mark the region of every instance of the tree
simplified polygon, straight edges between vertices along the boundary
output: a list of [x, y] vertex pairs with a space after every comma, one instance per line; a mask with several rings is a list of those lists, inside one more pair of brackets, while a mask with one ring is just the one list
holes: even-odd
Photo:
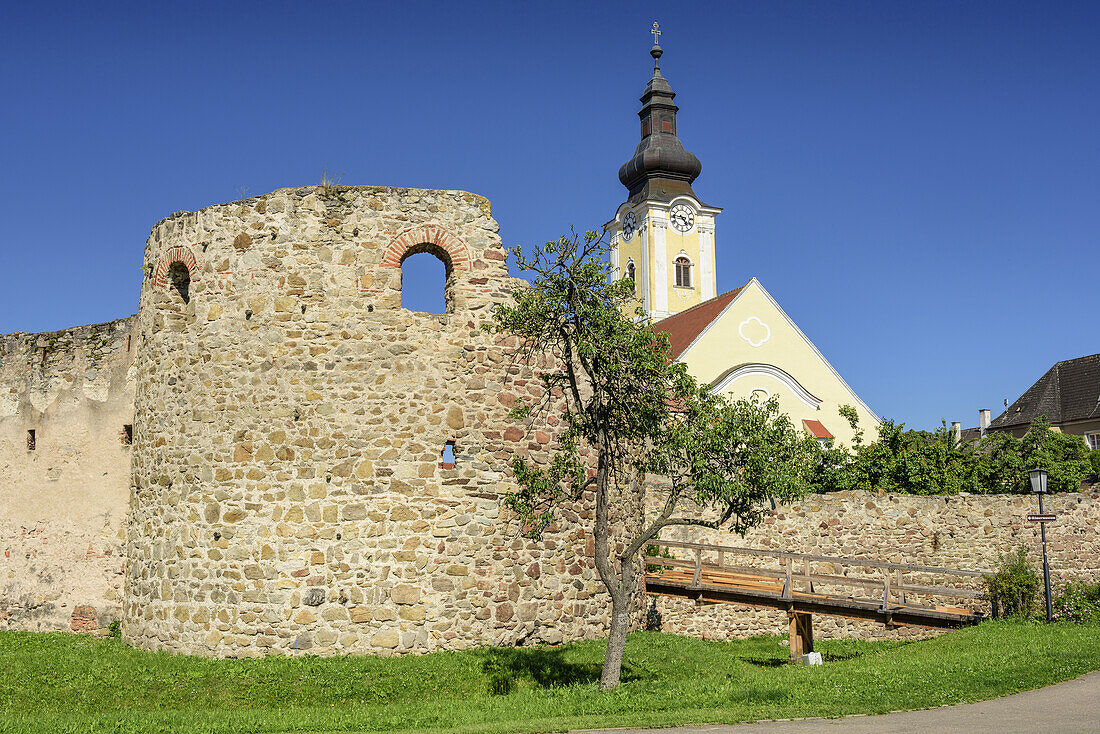
[[[590, 232], [549, 242], [526, 258], [518, 247], [511, 250], [520, 267], [534, 275], [531, 284], [514, 290], [512, 304], [497, 306], [491, 330], [518, 337], [517, 358], [536, 367], [543, 390], [541, 399], [512, 409], [515, 419], [532, 419], [552, 411], [560, 416], [563, 429], [548, 461], [535, 463], [518, 456], [511, 463], [518, 487], [504, 501], [516, 513], [529, 537], [537, 538], [556, 521], [556, 510], [577, 502], [595, 502], [590, 522], [596, 570], [611, 599], [611, 623], [600, 688], [610, 689], [618, 686], [632, 599], [640, 569], [639, 551], [665, 527], [677, 525], [744, 530], [762, 520], [762, 502], [771, 497], [787, 500], [804, 492], [816, 449], [812, 439], [797, 432], [775, 402], [728, 402], [691, 378], [683, 364], [672, 361], [666, 335], [652, 331], [643, 319], [626, 316], [635, 298], [631, 280], [611, 281], [603, 237]], [[630, 513], [613, 538], [613, 509]], [[647, 492], [655, 501], [655, 515], [646, 518]]]
[[[1081, 482], [1091, 474], [1100, 474], [1100, 454], [1089, 450], [1082, 437], [1053, 430], [1044, 416], [1034, 421], [1022, 440], [1002, 431], [990, 431], [976, 443], [957, 442], [944, 421], [934, 432], [906, 430], [904, 426], [885, 419], [878, 425], [878, 440], [865, 444], [858, 429], [851, 448], [832, 444], [821, 450], [817, 470], [812, 481], [814, 490], [824, 492], [852, 489], [925, 495], [931, 494], [950, 495], [962, 492], [981, 493], [1030, 493], [1027, 468], [1038, 466], [1048, 469], [1050, 491], [1078, 491]], [[840, 413], [856, 427], [856, 417], [850, 406], [841, 406]]]
[[1053, 430], [1045, 415], [1034, 420], [1021, 442], [1023, 471], [1036, 467], [1044, 468], [1049, 471], [1048, 486], [1050, 492], [1075, 492], [1080, 490], [1081, 483], [1091, 472], [1089, 449], [1082, 436], [1067, 434], [1059, 430]]

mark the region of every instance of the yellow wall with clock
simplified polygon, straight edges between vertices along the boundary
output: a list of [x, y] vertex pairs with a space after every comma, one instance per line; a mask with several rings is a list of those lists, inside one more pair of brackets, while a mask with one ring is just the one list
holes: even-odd
[[639, 304], [650, 319], [659, 320], [717, 296], [714, 241], [714, 220], [720, 209], [705, 206], [688, 196], [681, 196], [669, 202], [647, 201], [635, 206], [624, 204], [613, 221], [606, 225], [611, 237], [613, 274], [616, 279], [633, 274]]

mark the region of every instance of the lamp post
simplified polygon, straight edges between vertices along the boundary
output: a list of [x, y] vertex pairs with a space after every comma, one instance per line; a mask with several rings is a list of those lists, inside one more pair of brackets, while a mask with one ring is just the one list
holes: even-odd
[[[1047, 486], [1048, 474], [1047, 470], [1040, 468], [1028, 469], [1028, 475], [1032, 490], [1038, 497], [1039, 509], [1039, 514], [1044, 516], [1043, 497], [1047, 492]], [[1045, 531], [1046, 522], [1041, 519], [1040, 523], [1043, 554], [1043, 568], [1046, 605], [1046, 615], [1048, 623], [1052, 622], [1052, 606], [1050, 580]]]

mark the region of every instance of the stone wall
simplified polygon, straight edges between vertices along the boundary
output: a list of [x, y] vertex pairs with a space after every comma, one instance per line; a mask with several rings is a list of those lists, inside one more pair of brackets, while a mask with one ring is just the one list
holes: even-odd
[[[130, 448], [124, 426], [132, 424], [134, 394], [132, 318], [41, 334], [16, 333], [0, 337], [0, 471], [4, 477], [0, 491], [0, 628], [40, 630], [78, 629], [93, 630], [120, 618], [123, 524], [129, 493]], [[34, 431], [34, 449], [28, 443], [29, 432]]]
[[[543, 458], [558, 426], [513, 424], [507, 411], [519, 399], [540, 393], [530, 369], [513, 364], [513, 344], [482, 329], [513, 286], [487, 200], [464, 192], [310, 186], [172, 216], [153, 227], [144, 255], [145, 274], [137, 317], [47, 334], [0, 337], [0, 459], [8, 479], [0, 488], [0, 628], [95, 631], [122, 617], [124, 638], [132, 645], [212, 656], [421, 652], [483, 645], [548, 644], [604, 634], [608, 604], [592, 565], [592, 541], [576, 521], [589, 518], [585, 503], [563, 512], [564, 525], [538, 542], [526, 541], [501, 506], [513, 455]], [[1000, 554], [1023, 542], [1037, 552], [1038, 529], [1025, 521], [1032, 497], [920, 497], [837, 492], [779, 508], [745, 538], [682, 528], [664, 538], [989, 570]], [[1049, 535], [1054, 576], [1100, 577], [1100, 491], [1051, 496], [1048, 509], [1060, 514]], [[786, 617], [780, 612], [660, 599], [667, 631], [717, 638], [783, 631]], [[446, 264], [446, 314], [416, 313], [401, 308], [401, 262], [409, 254], [427, 251]], [[818, 635], [904, 636], [923, 633], [820, 617]], [[623, 520], [633, 511], [617, 502]]]
[[[862, 491], [815, 495], [771, 512], [762, 525], [750, 531], [744, 538], [722, 531], [677, 528], [664, 531], [663, 539], [778, 550], [810, 554], [867, 558], [899, 563], [984, 571], [996, 569], [999, 556], [1025, 544], [1037, 568], [1041, 569], [1040, 526], [1026, 521], [1026, 514], [1038, 511], [1034, 496], [1007, 495], [938, 497], [899, 495], [878, 496]], [[1053, 585], [1071, 578], [1100, 579], [1100, 486], [1077, 493], [1054, 494], [1045, 499], [1045, 509], [1058, 515], [1057, 522], [1048, 526], [1048, 548]], [[787, 622], [786, 612], [724, 604], [697, 606], [688, 600], [656, 598], [665, 631], [714, 639], [785, 633]], [[922, 628], [904, 627], [891, 630], [880, 624], [819, 615], [814, 619], [815, 635], [903, 638], [925, 636], [936, 632]], [[980, 581], [961, 582], [957, 585], [980, 588]], [[938, 603], [957, 604], [963, 601], [940, 597]]]
[[[506, 413], [518, 397], [539, 391], [529, 372], [512, 365], [509, 344], [481, 329], [513, 285], [487, 199], [467, 193], [368, 187], [288, 189], [240, 202], [172, 216], [155, 226], [146, 246], [147, 273], [139, 308], [140, 354], [123, 635], [132, 645], [206, 655], [394, 653], [495, 644], [551, 643], [603, 634], [607, 605], [590, 561], [591, 545], [575, 523], [537, 543], [521, 540], [499, 505], [513, 452], [537, 456], [552, 439], [552, 425], [533, 430], [510, 423]], [[401, 260], [420, 250], [433, 253], [447, 265], [446, 314], [415, 313], [401, 308]], [[444, 463], [440, 452], [452, 441], [456, 461]], [[183, 266], [188, 299], [174, 283]]]

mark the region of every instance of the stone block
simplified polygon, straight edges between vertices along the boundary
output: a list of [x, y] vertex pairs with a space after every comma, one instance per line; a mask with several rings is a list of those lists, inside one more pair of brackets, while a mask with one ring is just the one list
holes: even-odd
[[324, 603], [326, 598], [326, 591], [324, 588], [316, 587], [311, 587], [306, 590], [302, 597], [302, 603], [309, 606], [318, 606]]
[[397, 647], [399, 643], [399, 633], [395, 630], [382, 630], [371, 636], [370, 643], [373, 647], [383, 649], [392, 649]]
[[401, 584], [396, 586], [391, 590], [390, 595], [391, 600], [396, 604], [409, 605], [417, 603], [420, 599], [421, 595], [421, 590], [414, 586], [405, 584]]

